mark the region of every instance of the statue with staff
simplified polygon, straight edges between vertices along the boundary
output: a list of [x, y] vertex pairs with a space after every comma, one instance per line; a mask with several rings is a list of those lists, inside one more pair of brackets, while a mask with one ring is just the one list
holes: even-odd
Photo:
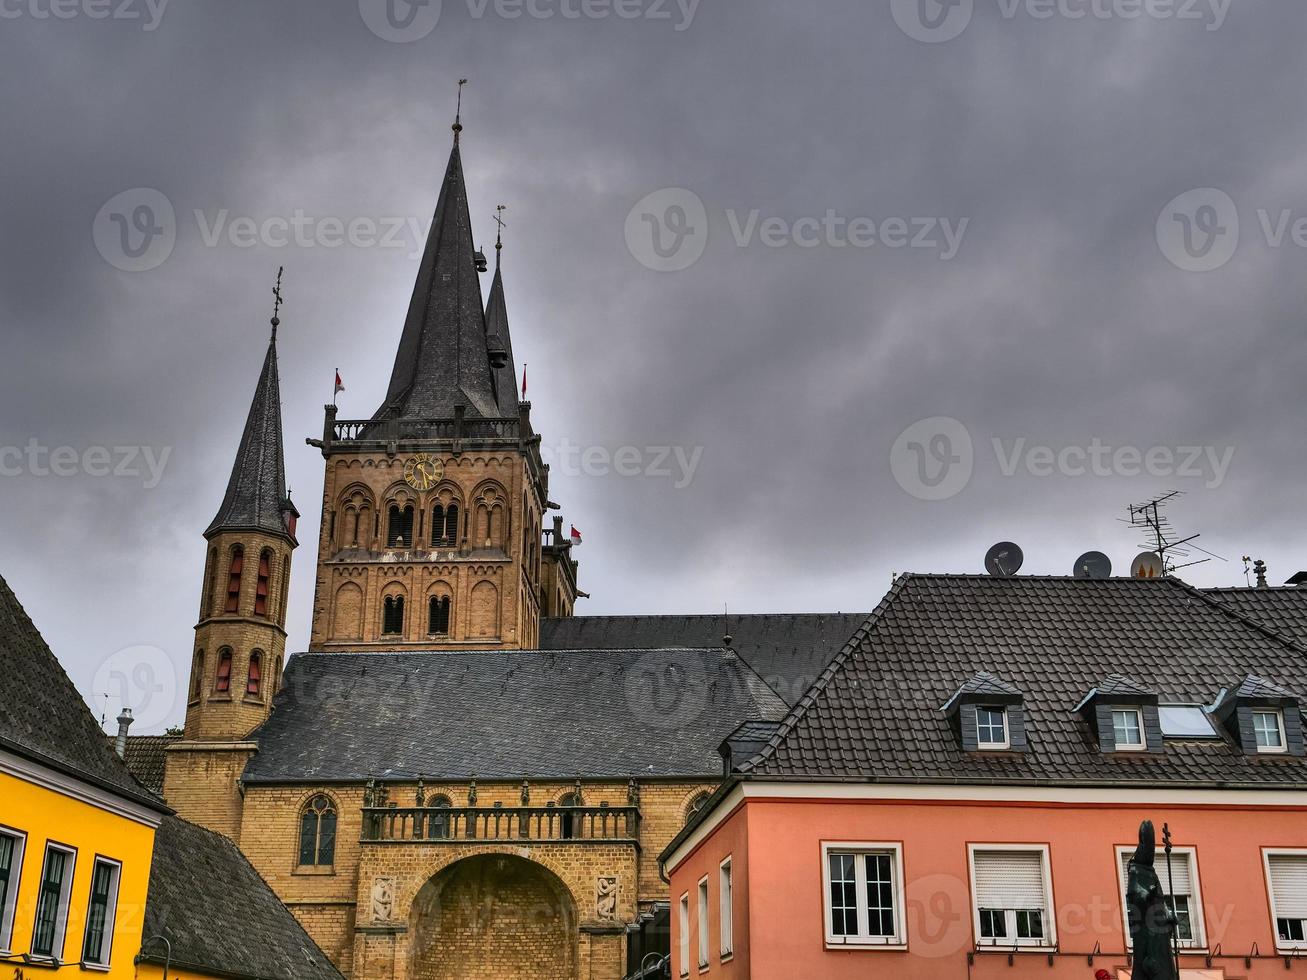
[[[1133, 949], [1132, 980], [1178, 980], [1178, 948], [1176, 940], [1177, 919], [1169, 895], [1173, 887], [1169, 881], [1165, 892], [1155, 868], [1156, 838], [1154, 826], [1151, 821], [1144, 821], [1140, 826], [1138, 847], [1128, 866], [1127, 909]], [[1169, 879], [1171, 844], [1169, 827], [1164, 825], [1164, 839]]]

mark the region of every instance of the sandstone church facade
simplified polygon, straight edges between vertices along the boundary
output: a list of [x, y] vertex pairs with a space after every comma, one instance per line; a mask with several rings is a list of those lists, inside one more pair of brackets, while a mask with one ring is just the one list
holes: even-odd
[[363, 980], [548, 977], [614, 980], [634, 973], [632, 931], [666, 923], [669, 896], [655, 859], [721, 778], [721, 743], [746, 721], [777, 720], [863, 616], [657, 617], [573, 617], [578, 567], [556, 517], [528, 402], [519, 401], [498, 242], [493, 283], [484, 306], [480, 279], [489, 265], [474, 243], [456, 122], [454, 142], [383, 406], [365, 421], [340, 420], [329, 405], [317, 447], [326, 461], [309, 651], [286, 659], [287, 594], [300, 514], [286, 493], [277, 355], [276, 319], [226, 495], [209, 529], [183, 736], [163, 740], [160, 790], [178, 814], [232, 838], [346, 976]]

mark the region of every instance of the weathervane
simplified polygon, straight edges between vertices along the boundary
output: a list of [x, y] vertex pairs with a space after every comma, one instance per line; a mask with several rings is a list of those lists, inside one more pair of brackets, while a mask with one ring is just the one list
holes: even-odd
[[499, 254], [502, 249], [502, 231], [507, 226], [502, 217], [502, 213], [506, 210], [506, 206], [501, 204], [496, 207], [496, 212], [494, 219], [498, 227], [496, 244], [497, 262], [498, 266]]
[[272, 328], [272, 339], [275, 340], [278, 327], [280, 323], [279, 316], [279, 311], [283, 301], [281, 290], [282, 275], [284, 271], [284, 267], [279, 267], [276, 282], [273, 289], [273, 294], [275, 298], [273, 315], [270, 321]]
[[467, 84], [468, 79], [463, 78], [458, 81], [458, 89], [455, 122], [452, 128], [455, 134], [455, 142], [457, 143], [462, 130], [461, 119], [461, 96], [463, 86]]

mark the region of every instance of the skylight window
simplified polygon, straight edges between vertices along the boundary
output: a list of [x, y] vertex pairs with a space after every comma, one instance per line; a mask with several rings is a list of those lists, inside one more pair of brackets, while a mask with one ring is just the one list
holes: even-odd
[[1214, 739], [1220, 737], [1212, 726], [1207, 713], [1202, 706], [1189, 704], [1165, 704], [1159, 706], [1160, 727], [1165, 738], [1174, 739]]

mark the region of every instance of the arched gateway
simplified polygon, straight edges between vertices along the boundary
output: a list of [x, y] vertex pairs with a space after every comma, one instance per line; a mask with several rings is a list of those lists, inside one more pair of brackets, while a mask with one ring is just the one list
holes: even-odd
[[490, 854], [468, 857], [445, 868], [422, 887], [415, 898], [410, 918], [411, 980], [518, 980], [534, 980], [544, 977], [573, 980], [577, 977], [577, 908], [569, 890], [557, 876], [537, 863], [514, 855]]

